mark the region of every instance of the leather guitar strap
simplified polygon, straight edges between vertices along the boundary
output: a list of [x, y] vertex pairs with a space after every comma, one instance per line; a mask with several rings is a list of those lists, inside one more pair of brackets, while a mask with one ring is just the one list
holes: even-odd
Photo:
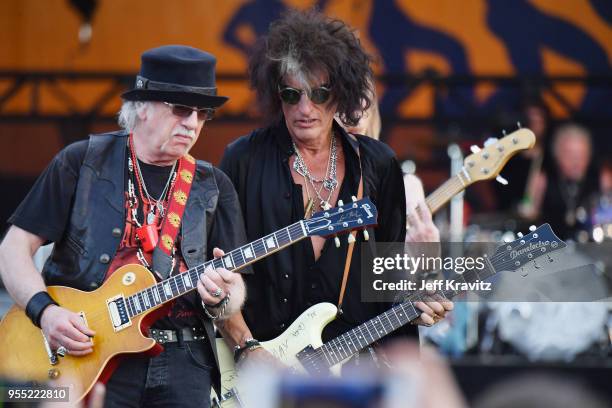
[[[338, 309], [338, 315], [343, 313], [342, 309], [343, 299], [345, 292], [348, 277], [352, 258], [353, 251], [356, 239], [348, 244], [347, 253], [344, 270], [343, 277], [341, 285], [340, 292], [337, 309]], [[358, 157], [359, 163], [359, 168], [360, 174], [358, 190], [357, 195], [357, 200], [363, 199], [363, 178], [361, 162], [358, 144], [356, 143], [354, 147]], [[356, 238], [357, 232], [353, 231], [349, 233], [354, 236], [352, 238]], [[349, 134], [349, 137], [354, 137], [353, 135]], [[356, 142], [356, 138], [352, 141]]]

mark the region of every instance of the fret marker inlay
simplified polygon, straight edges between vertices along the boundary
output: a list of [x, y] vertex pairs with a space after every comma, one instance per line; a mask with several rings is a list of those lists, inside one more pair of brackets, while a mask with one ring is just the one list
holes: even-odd
[[268, 248], [270, 248], [270, 249], [275, 247], [275, 242], [273, 237], [270, 237], [266, 239], [266, 243]]

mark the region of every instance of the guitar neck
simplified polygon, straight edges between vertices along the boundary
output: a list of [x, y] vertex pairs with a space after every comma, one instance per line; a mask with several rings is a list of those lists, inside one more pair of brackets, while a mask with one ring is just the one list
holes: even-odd
[[183, 295], [195, 289], [200, 276], [208, 267], [215, 268], [224, 268], [230, 271], [236, 271], [250, 264], [299, 241], [307, 236], [306, 229], [302, 220], [291, 225], [241, 247], [235, 249], [220, 258], [213, 259], [179, 274], [172, 276], [165, 280], [136, 293], [126, 298], [127, 310], [131, 317], [138, 315]]
[[471, 182], [469, 178], [466, 174], [460, 172], [446, 181], [426, 198], [426, 202], [432, 214], [439, 210], [443, 206], [454, 196], [464, 190]]
[[[380, 315], [373, 318], [325, 344], [321, 348], [323, 358], [322, 362], [330, 367], [340, 362], [406, 324], [420, 317], [420, 312], [414, 307], [413, 302], [419, 299], [413, 299], [397, 305]], [[432, 213], [434, 213], [447, 203], [451, 198], [466, 188], [471, 182], [468, 175], [463, 173], [459, 173], [445, 182], [426, 198], [426, 203]], [[453, 297], [457, 293], [440, 293], [447, 298]], [[466, 274], [465, 278], [472, 278]]]
[[[405, 302], [395, 306], [382, 314], [373, 318], [325, 344], [320, 348], [324, 358], [322, 361], [330, 367], [340, 362], [406, 324], [420, 317], [420, 312], [414, 307], [413, 302], [419, 299], [410, 299]], [[466, 188], [472, 182], [466, 172], [460, 172], [445, 182], [426, 198], [426, 203], [432, 213], [434, 213], [447, 203], [451, 198]], [[453, 291], [441, 291], [441, 295], [447, 298], [451, 298], [458, 294]], [[479, 279], [478, 275], [465, 274], [459, 277], [464, 280], [468, 279]]]
[[[418, 292], [402, 303], [396, 305], [390, 309], [324, 344], [317, 350], [316, 358], [320, 361], [316, 362], [331, 367], [341, 362], [401, 327], [417, 319], [422, 313], [414, 307], [414, 302], [421, 300]], [[477, 272], [473, 269], [457, 276], [455, 282], [467, 284], [485, 280], [495, 274], [495, 265], [487, 260], [483, 269]], [[451, 299], [459, 294], [467, 292], [467, 290], [454, 290], [452, 286], [438, 290], [437, 294], [447, 299]], [[306, 366], [309, 362], [303, 362]]]

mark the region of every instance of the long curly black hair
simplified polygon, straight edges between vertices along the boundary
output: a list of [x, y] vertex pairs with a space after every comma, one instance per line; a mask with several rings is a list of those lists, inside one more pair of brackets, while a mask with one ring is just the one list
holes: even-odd
[[363, 48], [354, 31], [341, 20], [329, 18], [315, 9], [307, 11], [288, 10], [281, 18], [270, 25], [269, 33], [259, 39], [252, 52], [249, 64], [249, 71], [251, 87], [256, 90], [260, 107], [267, 120], [271, 122], [280, 121], [282, 114], [281, 102], [278, 95], [278, 87], [286, 74], [296, 75], [310, 82], [319, 71], [327, 74], [332, 96], [332, 102], [337, 104], [336, 111], [340, 120], [347, 126], [355, 126], [372, 102], [372, 58]]

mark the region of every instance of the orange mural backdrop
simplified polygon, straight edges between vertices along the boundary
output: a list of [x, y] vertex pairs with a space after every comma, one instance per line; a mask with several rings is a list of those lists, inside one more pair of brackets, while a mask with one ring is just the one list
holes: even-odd
[[[307, 8], [317, 4], [328, 14], [345, 20], [358, 30], [364, 44], [379, 60], [375, 71], [380, 74], [390, 72], [391, 58], [401, 62], [404, 72], [417, 73], [432, 69], [442, 75], [455, 74], [459, 70], [478, 75], [515, 75], [519, 71], [511, 56], [510, 41], [495, 31], [495, 20], [490, 17], [498, 8], [501, 19], [514, 27], [501, 27], [500, 31], [512, 36], [512, 29], [521, 32], [538, 21], [543, 28], [547, 19], [558, 25], [551, 27], [562, 32], [567, 28], [580, 33], [605, 57], [606, 66], [598, 73], [609, 72], [612, 58], [612, 25], [586, 0], [533, 0], [529, 1], [479, 0], [430, 0], [426, 1], [356, 0], [300, 1], [181, 0], [170, 2], [163, 0], [100, 0], [93, 19], [93, 34], [90, 43], [84, 46], [79, 44], [77, 36], [80, 24], [79, 14], [64, 0], [5, 0], [0, 5], [0, 68], [22, 70], [49, 70], [133, 72], [138, 69], [139, 55], [143, 50], [163, 44], [174, 43], [188, 44], [210, 51], [218, 57], [219, 73], [245, 74], [246, 52], [234, 45], [241, 42], [246, 48], [285, 7]], [[551, 41], [531, 37], [530, 42], [537, 50], [541, 72], [545, 75], [583, 75], [594, 70], [582, 61], [573, 57]], [[432, 113], [432, 91], [426, 84], [409, 92], [392, 106], [401, 115], [427, 117]], [[220, 83], [220, 92], [233, 98], [225, 110], [233, 114], [249, 111], [252, 99], [244, 81], [230, 82]], [[93, 83], [70, 89], [75, 99], [86, 104], [95, 99], [103, 87]], [[578, 107], [586, 95], [584, 85], [559, 85], [557, 90]], [[475, 104], [485, 104], [496, 89], [489, 84], [480, 84], [472, 91]], [[23, 90], [24, 95], [12, 100], [5, 110], [20, 110], [27, 106], [27, 90]], [[59, 108], [43, 90], [40, 97], [46, 110], [52, 111]], [[562, 116], [565, 112], [553, 99], [544, 95], [555, 113]], [[243, 17], [228, 31], [229, 26], [241, 12]], [[117, 100], [106, 108], [113, 112], [118, 106]], [[380, 43], [384, 43], [386, 55], [382, 55]], [[7, 87], [8, 83], [0, 83], [0, 92]], [[514, 16], [503, 10], [509, 6]], [[381, 87], [381, 96], [385, 99], [385, 89]]]

